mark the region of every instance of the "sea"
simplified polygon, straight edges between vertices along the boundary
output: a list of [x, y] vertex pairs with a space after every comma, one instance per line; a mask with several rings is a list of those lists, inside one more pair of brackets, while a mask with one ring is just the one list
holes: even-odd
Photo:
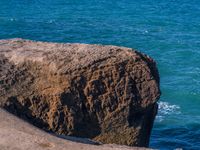
[[53, 42], [62, 42], [83, 43], [113, 45], [130, 47], [147, 54], [156, 60], [160, 75], [162, 95], [159, 101], [159, 110], [154, 125], [151, 137], [150, 146], [152, 148], [164, 150], [178, 149], [189, 150], [200, 150], [200, 0], [0, 0], [0, 39], [19, 38]]

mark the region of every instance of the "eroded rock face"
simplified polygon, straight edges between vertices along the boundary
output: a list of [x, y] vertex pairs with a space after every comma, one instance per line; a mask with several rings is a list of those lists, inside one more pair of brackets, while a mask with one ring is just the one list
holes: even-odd
[[159, 75], [155, 63], [150, 57], [128, 48], [112, 46], [93, 45], [81, 44], [65, 44], [37, 42], [19, 39], [12, 39], [10, 40], [0, 40], [0, 106], [40, 127], [40, 128], [60, 134], [91, 138], [91, 139], [105, 143], [112, 143], [129, 145], [134, 146], [148, 146], [150, 134], [155, 116], [157, 111], [157, 106], [156, 102], [159, 98], [160, 94], [159, 85]]

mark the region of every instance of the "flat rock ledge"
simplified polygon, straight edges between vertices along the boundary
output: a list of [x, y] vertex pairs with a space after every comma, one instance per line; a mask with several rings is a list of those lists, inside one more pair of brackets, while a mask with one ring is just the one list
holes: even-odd
[[5, 111], [0, 108], [0, 150], [147, 150], [146, 148], [130, 147], [126, 146], [122, 146], [114, 144], [97, 145], [96, 143], [88, 139], [65, 136], [61, 138], [60, 138], [52, 134], [49, 134], [39, 129], [20, 119]]
[[[73, 136], [87, 138], [103, 143], [112, 143], [124, 145], [135, 146], [148, 147], [150, 135], [157, 109], [157, 101], [160, 97], [159, 76], [154, 60], [148, 56], [129, 48], [122, 47], [82, 44], [64, 44], [41, 42], [19, 39], [11, 39], [9, 40], [0, 40], [0, 106], [12, 113], [49, 132], [55, 133], [58, 135]], [[18, 130], [13, 127], [13, 131]], [[44, 147], [49, 145], [44, 143]], [[23, 136], [26, 134], [24, 130]]]

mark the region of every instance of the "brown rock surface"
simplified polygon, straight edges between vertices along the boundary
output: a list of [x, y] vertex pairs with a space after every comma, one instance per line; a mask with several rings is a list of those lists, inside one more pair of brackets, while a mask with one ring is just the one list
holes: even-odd
[[40, 42], [18, 39], [13, 39], [9, 40], [0, 40], [0, 106], [17, 115], [46, 130], [59, 134], [67, 135], [90, 138], [103, 143], [112, 143], [139, 146], [148, 146], [150, 134], [155, 116], [157, 111], [157, 106], [156, 102], [159, 98], [160, 94], [159, 85], [159, 77], [155, 62], [150, 57], [128, 48], [112, 46], [93, 45], [81, 44], [64, 44]]

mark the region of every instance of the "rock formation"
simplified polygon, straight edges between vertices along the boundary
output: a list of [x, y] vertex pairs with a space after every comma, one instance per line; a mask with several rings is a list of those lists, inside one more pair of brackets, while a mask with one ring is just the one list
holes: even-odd
[[10, 40], [0, 40], [0, 106], [41, 128], [58, 134], [89, 138], [104, 143], [113, 143], [134, 146], [148, 146], [150, 134], [155, 116], [157, 111], [157, 101], [160, 95], [159, 82], [159, 75], [154, 61], [149, 57], [129, 48], [110, 46], [79, 44], [64, 44], [40, 42], [18, 39], [12, 39]]
[[0, 108], [0, 150], [147, 150], [147, 148], [130, 147], [126, 146], [122, 146], [114, 144], [98, 144], [94, 142], [89, 139], [72, 137], [70, 136], [61, 136], [63, 137], [56, 136], [52, 135], [54, 134], [49, 134], [29, 124], [5, 111]]

